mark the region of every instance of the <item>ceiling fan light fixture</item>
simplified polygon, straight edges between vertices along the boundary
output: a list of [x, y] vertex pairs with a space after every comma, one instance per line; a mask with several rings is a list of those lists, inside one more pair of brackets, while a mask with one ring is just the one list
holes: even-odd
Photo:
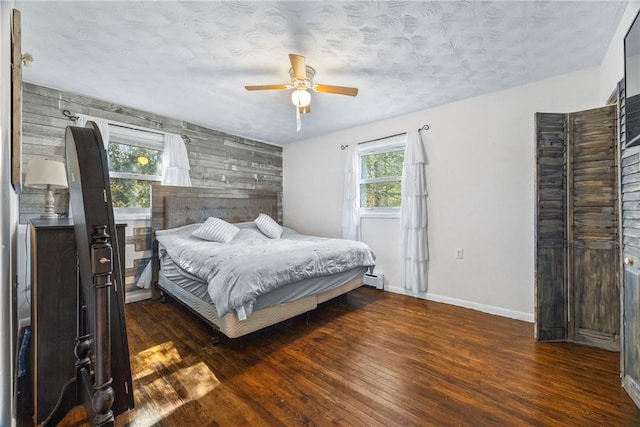
[[298, 107], [305, 107], [310, 104], [311, 96], [305, 89], [298, 89], [294, 91], [293, 90], [291, 99], [293, 104]]
[[304, 56], [293, 54], [289, 54], [289, 58], [291, 65], [289, 72], [291, 82], [286, 84], [253, 85], [245, 86], [245, 89], [250, 91], [263, 90], [271, 90], [294, 89], [291, 95], [292, 102], [296, 108], [296, 128], [299, 132], [301, 128], [301, 115], [310, 113], [310, 106], [311, 96], [308, 89], [310, 89], [316, 92], [322, 92], [343, 95], [356, 96], [358, 92], [358, 88], [319, 84], [313, 84], [315, 73], [314, 69], [306, 64]]

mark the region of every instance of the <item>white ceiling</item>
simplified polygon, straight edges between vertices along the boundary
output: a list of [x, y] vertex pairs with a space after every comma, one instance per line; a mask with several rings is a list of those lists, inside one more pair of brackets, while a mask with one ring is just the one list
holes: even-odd
[[[35, 62], [23, 70], [23, 80], [148, 111], [241, 136], [282, 145], [304, 139], [577, 70], [600, 64], [627, 2], [609, 1], [408, 1], [400, 2], [290, 1], [276, 2], [212, 1], [190, 2], [158, 1], [126, 2], [102, 1], [15, 1], [15, 7], [22, 12], [22, 51], [32, 53]], [[246, 92], [244, 85], [289, 83], [289, 53], [304, 55], [308, 64], [316, 69], [315, 83], [359, 87], [358, 97], [312, 92], [311, 113], [302, 117], [302, 129], [296, 133], [295, 110], [288, 91]]]

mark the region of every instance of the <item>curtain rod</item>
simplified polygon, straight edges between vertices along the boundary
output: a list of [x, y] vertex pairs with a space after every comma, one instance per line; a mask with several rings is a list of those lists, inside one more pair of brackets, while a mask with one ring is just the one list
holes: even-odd
[[[66, 109], [62, 110], [62, 114], [70, 120], [76, 122], [79, 118], [79, 116], [72, 115], [70, 111]], [[135, 128], [121, 123], [110, 123], [111, 125], [131, 129], [136, 130], [140, 130], [139, 128]], [[161, 131], [157, 131], [150, 129], [145, 129], [144, 132], [154, 133], [164, 135], [167, 133]], [[182, 139], [187, 144], [191, 142], [190, 138], [185, 134], [181, 134]]]
[[[408, 132], [404, 132], [400, 133], [375, 139], [366, 141], [360, 142], [356, 145], [373, 142], [402, 135], [406, 134]], [[430, 125], [426, 124], [416, 130], [419, 132], [422, 130], [430, 130]], [[341, 145], [339, 149], [344, 150], [350, 146], [347, 144], [345, 145]]]

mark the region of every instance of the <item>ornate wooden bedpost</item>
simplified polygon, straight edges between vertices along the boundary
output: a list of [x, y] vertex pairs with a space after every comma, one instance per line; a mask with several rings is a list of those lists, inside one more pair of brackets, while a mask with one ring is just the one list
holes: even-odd
[[96, 227], [96, 233], [93, 237], [94, 242], [91, 248], [91, 261], [93, 276], [94, 293], [96, 314], [95, 319], [95, 355], [96, 361], [94, 369], [94, 387], [95, 391], [92, 397], [92, 404], [95, 415], [92, 425], [103, 426], [114, 425], [114, 417], [111, 408], [114, 401], [114, 392], [112, 387], [111, 366], [111, 336], [110, 313], [110, 289], [113, 284], [112, 279], [113, 270], [112, 265], [112, 250], [106, 225], [100, 225]]

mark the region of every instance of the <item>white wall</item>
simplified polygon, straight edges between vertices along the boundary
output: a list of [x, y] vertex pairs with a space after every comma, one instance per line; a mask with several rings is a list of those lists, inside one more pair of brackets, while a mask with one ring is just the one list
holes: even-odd
[[[432, 129], [422, 132], [429, 163], [427, 167], [429, 239], [430, 256], [428, 294], [420, 296], [527, 320], [533, 320], [534, 296], [534, 209], [535, 167], [534, 112], [571, 112], [599, 106], [599, 68], [589, 69], [411, 114], [285, 146], [283, 152], [283, 212], [285, 224], [305, 233], [339, 237], [346, 151], [340, 151], [340, 144], [351, 144], [418, 128], [427, 123]], [[385, 273], [385, 288], [400, 292], [399, 223], [393, 219], [363, 219], [363, 238], [378, 255], [377, 268]], [[454, 260], [454, 248], [464, 248], [464, 260]]]

